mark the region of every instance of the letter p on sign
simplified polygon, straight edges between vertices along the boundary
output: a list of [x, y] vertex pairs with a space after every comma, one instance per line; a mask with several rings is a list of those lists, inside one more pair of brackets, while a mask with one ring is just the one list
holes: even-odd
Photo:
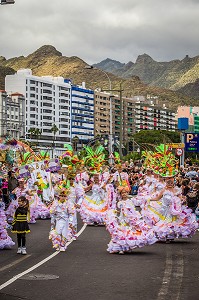
[[194, 137], [193, 134], [187, 134], [187, 143], [189, 143], [193, 138]]

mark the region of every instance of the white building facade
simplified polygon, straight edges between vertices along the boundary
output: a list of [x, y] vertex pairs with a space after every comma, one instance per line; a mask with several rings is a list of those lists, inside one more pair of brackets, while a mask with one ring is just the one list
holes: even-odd
[[[39, 138], [39, 145], [48, 148], [52, 148], [52, 143], [57, 150], [56, 154], [59, 155], [59, 150], [63, 149], [64, 143], [67, 143], [71, 141], [71, 82], [65, 82], [63, 77], [42, 76], [42, 77], [32, 75], [32, 71], [29, 69], [18, 70], [15, 75], [7, 75], [5, 81], [6, 91], [13, 91], [21, 93], [25, 96], [25, 135], [27, 139], [30, 139], [30, 129], [34, 128], [38, 128], [41, 130], [41, 134]], [[55, 124], [58, 129], [58, 131], [54, 134], [51, 129]]]

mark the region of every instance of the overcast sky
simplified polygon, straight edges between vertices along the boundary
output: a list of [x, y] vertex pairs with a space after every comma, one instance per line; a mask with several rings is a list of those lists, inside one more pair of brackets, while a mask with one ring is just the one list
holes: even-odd
[[22, 55], [26, 56], [42, 46], [47, 44], [52, 45], [66, 57], [77, 56], [90, 64], [97, 63], [107, 58], [110, 58], [125, 63], [131, 61], [135, 62], [138, 55], [146, 53], [152, 57], [155, 61], [168, 61], [174, 59], [183, 59], [187, 54], [191, 57], [199, 55], [199, 0], [15, 0], [15, 5], [0, 5], [0, 55], [9, 58]]

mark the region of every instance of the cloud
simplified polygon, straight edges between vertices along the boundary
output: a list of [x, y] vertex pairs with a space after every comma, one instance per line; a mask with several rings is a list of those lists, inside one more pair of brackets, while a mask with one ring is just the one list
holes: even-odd
[[166, 61], [177, 58], [181, 59], [187, 54], [194, 56], [198, 55], [199, 43], [198, 37], [199, 19], [199, 1], [195, 0], [188, 1], [186, 0], [167, 1], [151, 0], [83, 0], [59, 0], [55, 1], [43, 0], [16, 0], [14, 5], [8, 5], [0, 6], [0, 17], [1, 21], [0, 32], [0, 54], [8, 58], [23, 55], [25, 56], [31, 53], [44, 44], [50, 44], [54, 46], [66, 56], [71, 56], [75, 55], [89, 63], [96, 63], [108, 57], [122, 62], [135, 61], [138, 55], [145, 53], [149, 54], [153, 59], [161, 61]]

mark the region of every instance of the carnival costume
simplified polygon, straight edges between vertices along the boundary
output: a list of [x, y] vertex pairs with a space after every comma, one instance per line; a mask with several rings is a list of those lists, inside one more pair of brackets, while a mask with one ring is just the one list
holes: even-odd
[[18, 199], [20, 196], [24, 196], [26, 197], [28, 192], [28, 188], [25, 186], [21, 187], [23, 188], [17, 187], [15, 188], [12, 193], [16, 195], [16, 199], [12, 199], [12, 200], [7, 210], [6, 209], [6, 214], [8, 222], [11, 223], [12, 223], [14, 218], [14, 214], [16, 210], [16, 209], [18, 206]]
[[[106, 223], [106, 227], [109, 232], [111, 236], [111, 241], [109, 242], [107, 251], [110, 253], [115, 253], [132, 252], [132, 250], [136, 248], [140, 248], [145, 246], [154, 244], [157, 240], [154, 232], [142, 219], [141, 215], [135, 208], [131, 200], [129, 199], [127, 200], [120, 200], [117, 205], [118, 210], [110, 209], [107, 213]], [[129, 191], [128, 187], [125, 188]]]
[[101, 176], [100, 172], [103, 165], [105, 161], [104, 146], [99, 146], [94, 150], [90, 147], [85, 147], [86, 153], [85, 160], [85, 164], [87, 164], [89, 168], [90, 173], [93, 174], [93, 183], [91, 184], [92, 188], [92, 194], [90, 195], [87, 194], [84, 198], [82, 202], [81, 207], [79, 211], [82, 219], [86, 224], [91, 225], [103, 225], [105, 220], [106, 212], [108, 208], [107, 201], [105, 197], [105, 182], [101, 180]]
[[154, 225], [154, 229], [156, 233], [159, 240], [165, 240], [179, 238], [185, 238], [193, 236], [193, 235], [198, 227], [198, 223], [196, 222], [195, 215], [192, 210], [183, 205], [182, 205], [180, 197], [174, 192], [165, 189], [160, 200], [159, 208], [158, 206], [154, 208], [153, 206], [149, 205], [149, 210], [153, 213]]
[[8, 236], [7, 230], [8, 224], [6, 220], [5, 209], [5, 205], [1, 200], [0, 203], [0, 249], [10, 249], [11, 247], [15, 245], [16, 244], [12, 241], [11, 237]]
[[77, 229], [77, 208], [80, 208], [81, 206], [81, 204], [85, 194], [84, 190], [81, 184], [74, 184], [69, 187], [68, 201], [72, 204], [71, 205], [73, 211], [72, 218], [72, 231], [73, 239], [76, 239]]
[[173, 155], [165, 145], [161, 145], [156, 148], [156, 152], [151, 155], [151, 161], [153, 164], [152, 166], [158, 174], [166, 179], [166, 185], [162, 191], [160, 191], [159, 196], [155, 195], [151, 196], [151, 201], [155, 200], [159, 200], [155, 206], [149, 202], [148, 205], [148, 220], [151, 216], [153, 227], [159, 240], [166, 241], [171, 240], [182, 237], [183, 238], [192, 237], [198, 227], [195, 216], [190, 209], [183, 205], [181, 201], [181, 191], [178, 187], [174, 187], [174, 181], [173, 177], [177, 174], [177, 163], [175, 158]]
[[151, 190], [152, 190], [154, 185], [152, 185], [152, 183], [154, 184], [154, 179], [152, 175], [145, 175], [144, 184], [139, 186], [137, 195], [136, 196], [132, 198], [132, 200], [135, 206], [144, 206], [146, 202], [146, 200], [150, 194]]
[[20, 233], [18, 234], [25, 233], [29, 233], [30, 231], [28, 223], [30, 217], [28, 208], [26, 207], [18, 207], [15, 212], [14, 216], [14, 220], [12, 224], [13, 227], [11, 231], [14, 233]]
[[54, 200], [54, 202], [50, 209], [51, 219], [51, 230], [49, 234], [49, 239], [53, 240], [52, 241], [53, 246], [56, 250], [65, 251], [67, 247], [67, 242], [71, 240], [73, 236], [72, 231], [72, 226], [74, 211], [74, 207], [67, 197], [68, 191], [60, 190], [59, 196], [61, 195], [65, 198], [64, 202], [62, 202], [58, 200]]
[[91, 196], [85, 195], [85, 196], [82, 202], [80, 210], [80, 214], [83, 221], [84, 222], [89, 225], [98, 224], [103, 225], [105, 220], [106, 212], [108, 208], [107, 201], [105, 196], [105, 192], [103, 186], [104, 182], [102, 186], [101, 183], [93, 183], [92, 188], [92, 192]]

